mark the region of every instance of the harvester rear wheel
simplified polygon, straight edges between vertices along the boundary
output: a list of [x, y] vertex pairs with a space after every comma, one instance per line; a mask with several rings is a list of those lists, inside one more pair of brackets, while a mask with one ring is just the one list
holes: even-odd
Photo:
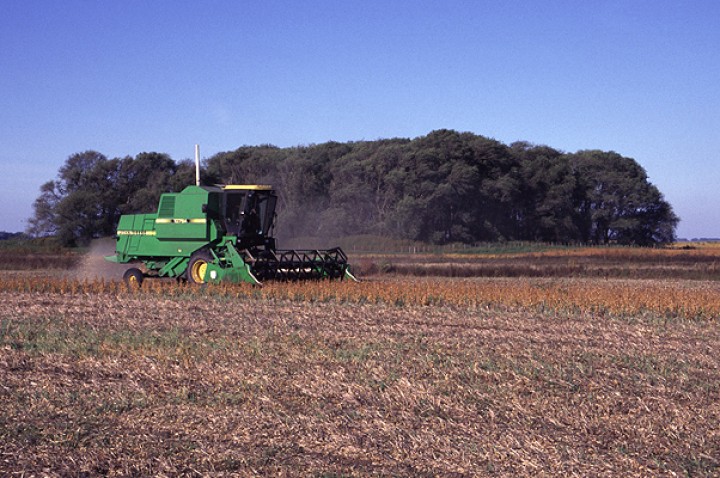
[[191, 256], [187, 271], [187, 280], [192, 283], [199, 284], [205, 284], [205, 278], [204, 280], [208, 265], [212, 260], [209, 254], [205, 251], [198, 251]]
[[131, 268], [124, 272], [123, 280], [128, 287], [133, 289], [140, 288], [144, 278], [143, 273], [139, 269], [135, 268]]

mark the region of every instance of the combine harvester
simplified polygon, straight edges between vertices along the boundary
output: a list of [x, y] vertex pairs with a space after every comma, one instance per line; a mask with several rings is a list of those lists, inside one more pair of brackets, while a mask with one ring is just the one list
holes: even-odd
[[226, 282], [260, 284], [268, 280], [345, 279], [357, 280], [350, 272], [346, 255], [339, 247], [327, 250], [276, 250], [276, 240], [272, 237], [277, 197], [271, 186], [248, 185], [200, 186], [187, 186], [181, 193], [166, 193], [161, 196], [157, 214], [121, 215], [117, 232], [116, 254], [104, 259], [117, 263], [143, 263], [145, 271], [133, 267], [126, 271], [123, 278], [128, 285], [140, 286], [143, 280], [150, 277], [175, 278], [198, 284]]

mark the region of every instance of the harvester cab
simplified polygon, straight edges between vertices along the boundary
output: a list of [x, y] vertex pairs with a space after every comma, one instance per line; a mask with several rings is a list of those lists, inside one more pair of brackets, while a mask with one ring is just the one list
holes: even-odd
[[273, 230], [277, 197], [271, 186], [259, 185], [224, 185], [220, 186], [189, 186], [179, 193], [168, 193], [161, 196], [157, 213], [124, 215], [120, 219], [117, 232], [116, 255], [106, 257], [110, 262], [143, 264], [143, 269], [132, 268], [125, 272], [124, 281], [139, 284], [147, 277], [171, 277], [201, 284], [211, 282], [246, 282], [258, 284], [268, 280], [335, 279], [355, 279], [350, 272], [346, 256], [340, 247], [326, 250], [277, 250]]
[[271, 236], [274, 223], [277, 197], [269, 186], [226, 186], [222, 195], [222, 203], [219, 211], [214, 211], [206, 208], [208, 215], [219, 219], [226, 235], [238, 237], [238, 248], [243, 249], [254, 249], [260, 247], [275, 250], [274, 240]]

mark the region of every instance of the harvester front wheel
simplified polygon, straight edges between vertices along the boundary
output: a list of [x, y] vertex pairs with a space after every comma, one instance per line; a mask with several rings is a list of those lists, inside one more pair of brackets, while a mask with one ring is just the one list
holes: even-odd
[[131, 268], [124, 272], [123, 280], [128, 287], [133, 289], [140, 288], [144, 278], [143, 273], [139, 269], [135, 268]]
[[192, 283], [199, 284], [203, 284], [207, 281], [204, 280], [208, 265], [212, 260], [209, 254], [205, 251], [199, 251], [191, 256], [187, 271], [187, 280]]

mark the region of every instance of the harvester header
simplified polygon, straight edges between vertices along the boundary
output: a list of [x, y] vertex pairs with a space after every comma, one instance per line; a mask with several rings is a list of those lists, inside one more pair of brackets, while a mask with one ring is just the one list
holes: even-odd
[[277, 197], [271, 185], [218, 185], [214, 186], [188, 186], [182, 192], [162, 194], [156, 213], [125, 215], [121, 216], [117, 231], [116, 254], [105, 259], [119, 263], [142, 263], [144, 271], [134, 267], [125, 272], [125, 282], [140, 284], [146, 277], [167, 277], [187, 280], [192, 283], [243, 282], [259, 284], [267, 280], [330, 279], [354, 278], [350, 272], [346, 256], [339, 247], [327, 250], [277, 250], [273, 231]]

